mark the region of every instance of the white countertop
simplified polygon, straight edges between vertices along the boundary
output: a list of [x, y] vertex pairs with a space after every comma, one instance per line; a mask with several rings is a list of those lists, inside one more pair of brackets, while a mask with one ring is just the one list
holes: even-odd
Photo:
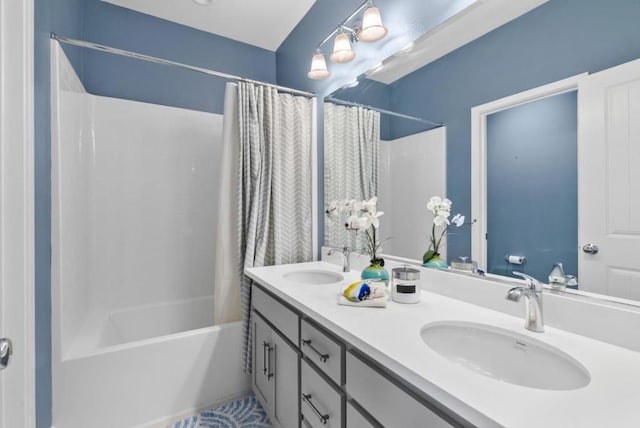
[[[299, 264], [247, 269], [247, 274], [284, 301], [313, 318], [326, 328], [469, 421], [479, 426], [539, 427], [640, 427], [640, 353], [546, 326], [544, 334], [525, 331], [523, 319], [422, 290], [420, 304], [404, 305], [391, 301], [385, 309], [341, 306], [337, 304], [337, 296], [346, 285], [359, 279], [360, 272], [354, 271], [345, 274], [344, 285], [301, 285], [283, 279], [282, 274], [293, 270], [320, 269], [341, 272], [341, 268], [326, 262], [312, 262]], [[447, 360], [426, 346], [420, 335], [422, 327], [427, 324], [441, 321], [463, 321], [487, 324], [514, 331], [557, 347], [579, 361], [591, 374], [591, 383], [582, 389], [566, 391], [539, 390], [507, 383], [487, 377]]]

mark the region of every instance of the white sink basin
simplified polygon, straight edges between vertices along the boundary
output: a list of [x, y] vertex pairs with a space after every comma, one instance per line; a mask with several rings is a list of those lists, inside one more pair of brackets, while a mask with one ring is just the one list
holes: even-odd
[[298, 283], [307, 284], [315, 284], [319, 285], [328, 284], [332, 284], [340, 282], [344, 280], [344, 276], [338, 273], [324, 270], [318, 270], [299, 270], [285, 273], [283, 277], [287, 280]]
[[567, 354], [538, 340], [506, 330], [482, 324], [459, 322], [428, 323], [421, 331], [421, 337], [428, 347], [448, 360], [489, 377], [509, 383], [532, 388], [551, 390], [572, 390], [585, 387], [590, 381], [590, 374], [584, 366]]

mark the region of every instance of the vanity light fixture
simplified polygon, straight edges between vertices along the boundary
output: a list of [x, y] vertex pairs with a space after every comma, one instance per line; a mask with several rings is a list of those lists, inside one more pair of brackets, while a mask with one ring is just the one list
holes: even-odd
[[312, 58], [311, 68], [307, 75], [310, 79], [317, 80], [322, 80], [327, 78], [330, 74], [327, 68], [326, 62], [324, 56], [318, 48]]
[[364, 12], [363, 23], [362, 28], [358, 35], [358, 40], [369, 43], [378, 41], [385, 37], [388, 31], [386, 27], [383, 25], [381, 15], [379, 9], [373, 5], [373, 0], [368, 0], [366, 8]]
[[330, 60], [335, 63], [347, 63], [351, 61], [355, 58], [356, 54], [351, 47], [350, 37], [342, 28], [336, 36], [334, 42], [334, 47], [333, 52], [330, 56]]
[[[326, 62], [320, 49], [326, 43], [335, 36], [333, 50], [330, 56], [331, 61], [338, 64], [348, 63], [354, 59], [356, 55], [352, 48], [352, 44], [361, 41], [369, 43], [375, 42], [385, 37], [388, 31], [386, 27], [384, 27], [379, 9], [374, 5], [373, 0], [366, 0], [348, 17], [341, 22], [339, 26], [319, 43], [313, 56], [312, 61], [311, 68], [307, 75], [310, 79], [321, 80], [327, 78], [330, 74], [326, 66]], [[363, 11], [362, 25], [351, 28], [346, 25], [350, 22]]]

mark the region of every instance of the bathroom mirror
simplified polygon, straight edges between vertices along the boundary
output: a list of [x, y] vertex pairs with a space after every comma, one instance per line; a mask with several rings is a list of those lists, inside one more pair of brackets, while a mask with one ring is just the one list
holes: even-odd
[[[472, 32], [477, 24], [471, 13], [425, 35], [414, 45], [427, 57], [430, 38], [432, 50], [440, 51], [432, 63], [417, 69], [415, 62], [401, 60], [407, 53], [401, 51], [383, 62], [382, 71], [374, 70], [331, 94], [324, 102], [348, 108], [354, 103], [413, 117], [409, 119], [380, 113], [379, 209], [386, 211], [381, 220], [381, 235], [392, 237], [382, 252], [420, 262], [431, 221], [425, 205], [430, 195], [445, 195], [454, 201], [452, 215], [459, 212], [479, 223], [449, 235], [446, 258], [479, 257], [478, 248], [484, 239], [504, 240], [503, 245], [486, 251], [480, 265], [495, 275], [510, 277], [513, 270], [524, 271], [546, 282], [555, 262], [562, 262], [565, 275], [575, 276], [578, 290], [566, 290], [567, 295], [593, 296], [633, 304], [640, 303], [640, 260], [636, 240], [640, 230], [640, 202], [633, 197], [640, 181], [632, 166], [640, 131], [628, 118], [639, 108], [640, 64], [620, 71], [616, 68], [640, 57], [640, 48], [627, 42], [631, 34], [640, 37], [631, 18], [639, 15], [637, 6], [624, 3], [604, 14], [600, 4], [548, 2], [512, 22], [458, 47], [453, 52], [442, 47], [448, 34]], [[489, 161], [484, 176], [488, 184], [481, 216], [474, 208], [479, 164], [473, 153], [472, 134], [480, 128], [487, 136]], [[354, 171], [358, 162], [352, 158], [339, 165], [326, 146], [335, 118], [325, 112], [325, 203], [337, 197], [329, 191], [329, 181], [338, 179], [337, 171]], [[430, 144], [437, 146], [436, 132], [444, 141], [443, 150], [434, 148], [428, 164], [419, 153], [418, 147], [392, 145], [405, 137], [434, 133]], [[486, 113], [482, 123], [472, 121], [472, 109], [524, 93], [528, 98]], [[592, 117], [604, 117], [604, 93], [619, 113], [611, 122], [596, 124]], [[599, 144], [599, 154], [589, 154], [592, 167], [585, 171], [587, 163], [578, 161], [577, 153], [586, 154], [582, 144]], [[325, 245], [343, 245], [339, 236], [332, 234], [328, 218], [325, 222]], [[626, 76], [627, 86], [609, 91], [607, 77]], [[596, 237], [577, 227], [588, 223], [604, 230]], [[391, 156], [405, 157], [423, 165], [395, 163]], [[556, 84], [546, 95], [526, 93]], [[443, 177], [439, 187], [427, 188], [434, 176]], [[518, 123], [535, 128], [530, 135], [516, 127]], [[441, 128], [415, 118], [445, 123]], [[589, 121], [576, 113], [586, 112], [589, 106]], [[534, 158], [542, 168], [523, 161]], [[596, 27], [607, 29], [606, 34], [592, 31]], [[624, 105], [632, 106], [626, 113], [619, 108]], [[414, 206], [401, 205], [406, 201], [416, 201]], [[624, 244], [616, 246], [615, 240], [624, 238]], [[597, 195], [599, 206], [589, 199]], [[528, 140], [529, 146], [517, 147]]]
[[[366, 200], [378, 196], [378, 210], [385, 213], [380, 219], [379, 239], [384, 242], [382, 249], [384, 253], [408, 259], [419, 259], [427, 249], [432, 216], [425, 206], [430, 196], [444, 196], [446, 192], [446, 127], [425, 119], [403, 115], [382, 108], [385, 98], [380, 84], [363, 76], [358, 87], [345, 88], [325, 99], [324, 114], [325, 203], [328, 207], [333, 201], [347, 199]], [[325, 245], [337, 247], [348, 246], [356, 250], [366, 247], [365, 236], [345, 229], [342, 218], [327, 218], [325, 225]], [[363, 90], [368, 94], [370, 104], [360, 103], [357, 89]], [[442, 245], [441, 257], [446, 257], [446, 245]]]

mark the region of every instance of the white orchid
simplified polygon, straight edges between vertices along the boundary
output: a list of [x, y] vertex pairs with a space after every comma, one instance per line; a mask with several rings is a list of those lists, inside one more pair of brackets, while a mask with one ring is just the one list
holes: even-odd
[[362, 202], [363, 210], [370, 214], [375, 215], [377, 211], [377, 196], [375, 196], [368, 200], [369, 201], [364, 201]]
[[356, 215], [351, 215], [348, 219], [345, 225], [347, 229], [356, 231], [361, 230], [365, 230], [370, 227], [370, 223], [368, 217], [360, 217]]
[[427, 204], [427, 208], [432, 212], [435, 214], [436, 212], [436, 207], [438, 207], [441, 203], [442, 202], [441, 198], [437, 196], [433, 196], [429, 201]]
[[441, 226], [446, 223], [448, 226], [450, 223], [447, 217], [439, 214], [434, 217], [433, 222], [435, 226]]
[[363, 231], [366, 233], [368, 240], [368, 250], [372, 257], [372, 259], [376, 259], [376, 251], [380, 248], [381, 244], [377, 241], [376, 232], [380, 225], [380, 217], [385, 213], [377, 210], [377, 195], [370, 199], [362, 201], [351, 199], [332, 201], [326, 211], [327, 216], [331, 218], [340, 217], [345, 218], [344, 224], [346, 229], [354, 232]]
[[451, 222], [457, 226], [457, 227], [461, 227], [464, 224], [465, 216], [458, 213], [452, 218]]
[[379, 217], [380, 217], [385, 213], [381, 211], [377, 211], [373, 212], [368, 212], [364, 215], [367, 220], [367, 224], [368, 224], [370, 228], [372, 226], [376, 228], [376, 229], [379, 228]]
[[[431, 237], [429, 237], [430, 245], [428, 250], [423, 256], [423, 262], [426, 262], [432, 258], [438, 256], [441, 243], [449, 228], [452, 224], [460, 228], [464, 223], [465, 217], [459, 213], [457, 214], [450, 220], [451, 210], [453, 204], [451, 200], [437, 196], [432, 196], [427, 204], [427, 209], [434, 214]], [[437, 239], [436, 237], [436, 227], [440, 227], [445, 226]]]

